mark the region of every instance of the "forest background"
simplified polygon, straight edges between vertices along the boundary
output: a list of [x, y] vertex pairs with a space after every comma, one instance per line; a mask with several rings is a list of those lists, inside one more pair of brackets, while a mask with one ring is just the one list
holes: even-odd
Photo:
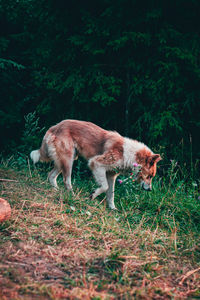
[[[119, 299], [200, 299], [200, 94], [200, 0], [194, 0], [73, 0], [0, 0], [0, 196], [11, 205], [11, 217], [0, 224], [0, 299], [6, 299]], [[142, 141], [154, 151], [161, 154], [163, 159], [158, 165], [158, 176], [154, 179], [152, 193], [146, 193], [132, 182], [131, 176], [125, 179], [122, 174], [116, 184], [115, 203], [118, 210], [112, 211], [107, 209], [104, 194], [93, 201], [88, 198], [96, 185], [83, 160], [75, 161], [72, 181], [75, 194], [66, 193], [61, 176], [58, 180], [59, 190], [51, 189], [46, 176], [52, 165], [38, 164], [35, 168], [29, 159], [29, 153], [40, 146], [43, 135], [50, 126], [69, 118], [90, 121], [108, 130], [115, 130], [125, 136]]]
[[135, 0], [67, 1], [61, 0], [0, 0], [0, 115], [1, 149], [3, 156], [19, 153], [29, 156], [29, 151], [39, 146], [45, 130], [63, 119], [71, 118], [91, 121], [106, 129], [117, 130], [123, 135], [140, 140], [162, 155], [165, 161], [172, 159], [192, 170], [198, 170], [200, 151], [199, 133], [200, 129], [200, 0], [149, 1]]

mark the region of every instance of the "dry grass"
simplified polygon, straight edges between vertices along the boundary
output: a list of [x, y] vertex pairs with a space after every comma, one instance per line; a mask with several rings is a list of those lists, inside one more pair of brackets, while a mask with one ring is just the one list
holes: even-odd
[[0, 181], [1, 191], [0, 196], [8, 201], [12, 208], [12, 215], [10, 220], [0, 225], [0, 299], [130, 299], [182, 299], [187, 298], [194, 299], [200, 296], [200, 275], [198, 263], [193, 259], [192, 248], [188, 249], [177, 250], [177, 241], [178, 237], [176, 231], [166, 231], [158, 227], [154, 228], [144, 226], [146, 219], [142, 219], [139, 225], [132, 229], [126, 216], [126, 212], [113, 212], [108, 210], [103, 202], [96, 201], [92, 203], [81, 190], [77, 190], [74, 198], [62, 189], [58, 192], [52, 191], [47, 182], [42, 180], [36, 171], [28, 174], [6, 169], [0, 169], [0, 178], [11, 179], [18, 181]]

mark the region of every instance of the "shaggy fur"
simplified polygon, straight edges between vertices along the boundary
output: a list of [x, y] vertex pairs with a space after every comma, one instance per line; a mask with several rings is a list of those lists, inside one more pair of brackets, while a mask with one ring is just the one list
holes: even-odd
[[106, 192], [108, 206], [112, 209], [115, 209], [114, 198], [114, 191], [115, 181], [118, 175], [115, 170], [124, 171], [134, 169], [133, 164], [136, 163], [141, 166], [141, 170], [138, 175], [138, 180], [145, 190], [151, 190], [151, 182], [156, 173], [156, 164], [161, 159], [159, 154], [155, 154], [145, 145], [135, 140], [123, 137], [116, 132], [105, 130], [92, 123], [88, 122], [73, 120], [65, 120], [50, 128], [46, 133], [43, 139], [41, 149], [32, 151], [30, 155], [34, 163], [41, 161], [47, 162], [54, 161], [54, 168], [49, 174], [48, 178], [53, 187], [57, 189], [57, 184], [56, 180], [58, 175], [62, 172], [64, 184], [68, 190], [72, 190], [71, 177], [72, 168], [74, 159], [79, 155], [83, 156], [88, 161], [88, 165], [92, 172], [96, 181], [99, 186], [94, 192], [90, 198], [94, 199], [102, 193]]

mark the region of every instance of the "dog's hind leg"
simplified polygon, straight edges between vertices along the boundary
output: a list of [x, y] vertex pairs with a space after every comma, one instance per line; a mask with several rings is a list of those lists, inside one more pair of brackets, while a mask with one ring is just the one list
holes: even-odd
[[74, 154], [73, 152], [70, 156], [69, 154], [64, 158], [66, 159], [62, 159], [61, 170], [62, 170], [63, 180], [65, 186], [67, 190], [73, 191], [72, 188], [71, 179], [72, 169], [74, 158]]
[[106, 173], [108, 185], [109, 186], [107, 192], [106, 190], [107, 201], [108, 207], [111, 209], [116, 209], [114, 202], [114, 194], [115, 182], [118, 175], [119, 174], [112, 173], [108, 173], [110, 172]]
[[56, 189], [58, 188], [57, 183], [57, 178], [58, 176], [61, 172], [61, 170], [55, 165], [51, 172], [49, 173], [48, 178], [51, 185]]

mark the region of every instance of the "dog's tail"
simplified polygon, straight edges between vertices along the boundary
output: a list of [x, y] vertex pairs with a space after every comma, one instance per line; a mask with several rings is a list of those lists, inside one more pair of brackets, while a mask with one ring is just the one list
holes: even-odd
[[34, 164], [36, 164], [39, 160], [40, 162], [40, 156], [41, 158], [40, 151], [41, 150], [33, 150], [30, 154], [31, 159], [32, 159]]
[[56, 150], [53, 148], [55, 148], [52, 144], [50, 139], [48, 135], [45, 135], [45, 136], [43, 139], [40, 149], [36, 150], [34, 150], [30, 153], [30, 157], [32, 160], [34, 164], [35, 164], [40, 161], [43, 162], [48, 162], [52, 160], [54, 160], [55, 153], [56, 155]]

